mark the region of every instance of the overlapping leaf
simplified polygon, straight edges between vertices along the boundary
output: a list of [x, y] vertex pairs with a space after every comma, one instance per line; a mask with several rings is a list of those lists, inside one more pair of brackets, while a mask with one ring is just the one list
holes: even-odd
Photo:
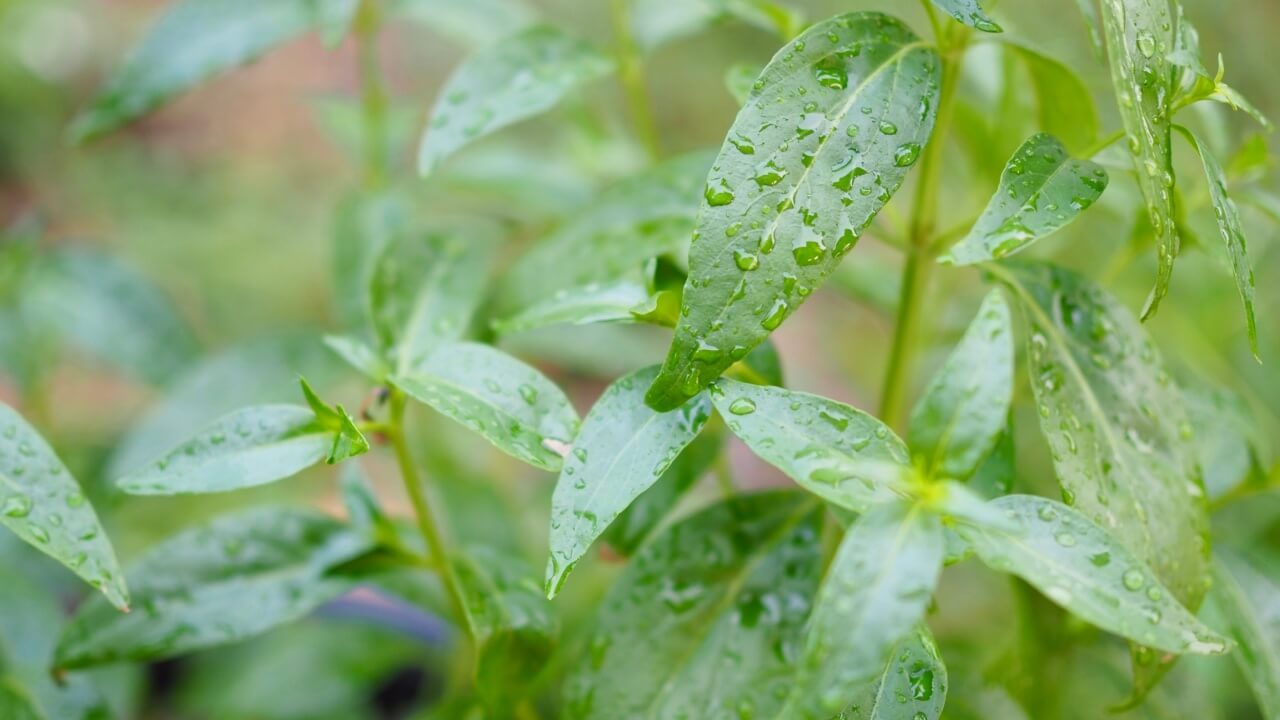
[[495, 331], [503, 335], [516, 333], [556, 324], [585, 324], [603, 322], [633, 322], [637, 319], [633, 310], [649, 301], [651, 296], [640, 283], [623, 280], [607, 284], [592, 284], [577, 288], [557, 291], [554, 295], [494, 324]]
[[905, 717], [914, 720], [939, 720], [947, 697], [948, 683], [947, 671], [935, 642], [927, 627], [922, 623], [894, 649], [880, 676], [873, 682], [853, 694], [854, 698], [839, 716], [837, 720], [898, 720]]
[[1063, 63], [1025, 46], [1006, 41], [1003, 46], [1014, 53], [1022, 60], [1030, 75], [1036, 93], [1039, 128], [1060, 139], [1070, 151], [1078, 153], [1092, 146], [1098, 138], [1098, 119], [1091, 92], [1077, 73]]

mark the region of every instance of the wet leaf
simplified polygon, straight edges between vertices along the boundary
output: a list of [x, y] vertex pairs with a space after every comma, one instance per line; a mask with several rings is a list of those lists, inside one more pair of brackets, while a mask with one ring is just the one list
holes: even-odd
[[947, 671], [934, 639], [926, 626], [921, 624], [892, 650], [890, 659], [877, 679], [853, 694], [854, 699], [835, 720], [939, 720], [947, 697], [948, 685]]
[[1264, 717], [1269, 718], [1280, 716], [1280, 565], [1273, 557], [1260, 555], [1249, 557], [1228, 550], [1215, 552], [1213, 604], [1225, 621], [1227, 632], [1240, 648], [1231, 655], [1251, 688]]
[[536, 303], [507, 318], [494, 322], [494, 331], [501, 335], [513, 334], [556, 324], [587, 324], [605, 322], [633, 322], [637, 319], [632, 310], [650, 301], [650, 295], [642, 284], [625, 280], [607, 284], [592, 284], [576, 288], [558, 291], [549, 298]]
[[1099, 198], [1110, 180], [1102, 167], [1090, 161], [1071, 158], [1058, 139], [1040, 132], [1024, 142], [1004, 168], [997, 191], [968, 235], [953, 247], [940, 261], [960, 265], [988, 262], [1022, 250], [1037, 240], [1053, 233], [1073, 221]]
[[45, 440], [12, 408], [0, 402], [0, 522], [22, 540], [58, 561], [99, 591], [116, 609], [127, 610], [129, 594], [113, 549], [94, 510], [78, 483]]
[[554, 597], [577, 562], [601, 534], [638, 496], [657, 482], [710, 418], [712, 406], [705, 394], [693, 398], [676, 412], [658, 413], [643, 403], [643, 393], [659, 369], [655, 365], [628, 375], [609, 386], [587, 415], [561, 470], [552, 500], [550, 544], [551, 555], [546, 572], [546, 590]]
[[442, 89], [433, 110], [419, 151], [418, 165], [421, 175], [430, 174], [449, 156], [481, 137], [550, 109], [573, 90], [610, 72], [613, 63], [588, 44], [549, 26], [539, 26], [528, 29], [475, 53], [458, 67]]
[[1006, 422], [991, 452], [968, 481], [968, 485], [981, 495], [989, 499], [1008, 494], [1012, 491], [1016, 474], [1016, 450], [1012, 416]]
[[852, 13], [818, 23], [780, 51], [764, 70], [748, 103], [739, 113], [709, 176], [690, 251], [690, 271], [683, 297], [688, 313], [682, 313], [666, 363], [645, 399], [655, 409], [670, 410], [696, 394], [776, 329], [831, 272], [900, 185], [930, 136], [936, 107], [939, 65], [937, 55], [898, 20], [876, 13]]
[[1004, 30], [985, 13], [977, 0], [933, 0], [934, 4], [943, 10], [957, 21], [963, 24], [988, 33], [1000, 33]]

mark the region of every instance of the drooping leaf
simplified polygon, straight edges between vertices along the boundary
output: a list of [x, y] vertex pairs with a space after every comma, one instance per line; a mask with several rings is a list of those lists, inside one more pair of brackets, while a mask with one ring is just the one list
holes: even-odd
[[955, 349], [931, 381], [911, 414], [908, 429], [908, 445], [915, 457], [919, 458], [925, 471], [936, 476], [964, 480], [971, 476], [992, 451], [1005, 425], [1013, 393], [1013, 331], [1008, 305], [999, 290], [992, 290], [985, 298], [976, 317]]
[[1190, 427], [1176, 387], [1170, 380], [1158, 350], [1136, 318], [1114, 298], [1080, 275], [1047, 265], [1022, 263], [1003, 265], [997, 272], [1021, 306], [1027, 332], [1028, 370], [1044, 436], [1048, 442], [1059, 482], [1071, 504], [1113, 535], [1137, 558], [1146, 564], [1185, 606], [1196, 609], [1207, 587], [1207, 521], [1202, 488], [1189, 439]]
[[1102, 3], [1102, 17], [1112, 79], [1136, 174], [1157, 243], [1157, 274], [1154, 288], [1142, 313], [1143, 320], [1154, 314], [1168, 289], [1174, 261], [1180, 249], [1178, 232], [1174, 222], [1173, 175], [1171, 144], [1170, 106], [1174, 89], [1174, 67], [1167, 57], [1174, 47], [1174, 27], [1168, 0], [1110, 0]]
[[890, 659], [877, 679], [853, 694], [854, 698], [836, 720], [939, 720], [947, 697], [948, 685], [947, 671], [934, 639], [926, 626], [922, 623], [891, 652]]
[[1093, 145], [1098, 138], [1098, 120], [1091, 92], [1080, 77], [1073, 70], [1062, 63], [1025, 46], [1010, 42], [1003, 45], [1019, 57], [1029, 72], [1036, 93], [1039, 128], [1049, 134], [1060, 139], [1070, 151], [1078, 153]]
[[536, 369], [494, 348], [476, 343], [458, 342], [440, 345], [410, 366], [407, 372], [393, 376], [391, 382], [412, 397], [479, 433], [504, 452], [542, 469], [558, 472], [562, 463], [561, 450], [571, 444], [579, 426], [577, 414], [561, 389]]
[[612, 62], [586, 43], [549, 26], [538, 26], [523, 31], [472, 55], [454, 72], [441, 91], [419, 151], [418, 164], [420, 174], [429, 175], [449, 156], [477, 139], [549, 109], [578, 87], [607, 74], [612, 68]]
[[118, 487], [129, 494], [152, 495], [223, 492], [265, 484], [286, 478], [326, 459], [337, 437], [337, 431], [325, 427], [309, 408], [293, 405], [261, 405], [240, 409], [220, 418], [153, 462], [118, 480]]
[[354, 586], [352, 579], [326, 576], [325, 570], [365, 551], [367, 542], [348, 527], [316, 512], [293, 508], [256, 507], [183, 532], [149, 549], [127, 572], [138, 609], [128, 614], [117, 614], [96, 598], [84, 604], [66, 629], [57, 649], [57, 667], [72, 669], [119, 662], [157, 660], [248, 638], [300, 617]]
[[998, 189], [968, 235], [953, 247], [940, 261], [960, 265], [987, 262], [1020, 251], [1035, 241], [1051, 234], [1073, 221], [1099, 198], [1110, 180], [1102, 167], [1090, 161], [1071, 158], [1057, 138], [1041, 132], [1028, 139], [1015, 153], [1002, 172]]
[[998, 33], [1003, 32], [1001, 26], [996, 23], [985, 13], [977, 0], [932, 0], [935, 5], [942, 9], [957, 21], [963, 24], [988, 33]]
[[755, 454], [784, 472], [804, 488], [839, 506], [860, 512], [875, 504], [892, 500], [901, 495], [900, 483], [911, 473], [906, 448], [891, 430], [870, 415], [838, 402], [817, 396], [774, 387], [753, 385], [723, 378], [712, 388], [711, 396], [718, 412], [725, 418], [730, 428]]
[[104, 134], [154, 109], [178, 94], [218, 74], [253, 61], [271, 49], [340, 15], [353, 4], [351, 0], [274, 0], [270, 2], [255, 0], [180, 0], [169, 7], [110, 79], [92, 106], [77, 118], [71, 128], [73, 136], [81, 140]]
[[698, 32], [719, 21], [734, 19], [775, 34], [783, 40], [788, 40], [798, 34], [804, 25], [804, 13], [787, 5], [766, 0], [686, 0], [674, 3], [663, 0], [631, 0], [630, 24], [637, 44], [643, 50], [650, 51], [666, 43]]
[[711, 416], [711, 402], [704, 393], [690, 400], [676, 412], [658, 413], [643, 403], [643, 393], [659, 369], [655, 365], [625, 376], [607, 388], [588, 414], [573, 444], [572, 454], [566, 455], [552, 500], [551, 514], [550, 555], [546, 576], [547, 593], [554, 597], [575, 565], [591, 545], [628, 506], [663, 475]]
[[507, 318], [494, 322], [494, 330], [501, 335], [517, 333], [556, 324], [586, 324], [604, 322], [633, 322], [637, 319], [632, 310], [649, 301], [650, 296], [642, 284], [624, 280], [607, 284], [591, 284], [577, 288], [558, 291], [549, 298], [534, 304]]
[[943, 533], [939, 518], [921, 509], [900, 502], [876, 507], [857, 520], [847, 532], [822, 584], [808, 625], [806, 643], [787, 704], [779, 717], [827, 720], [880, 678], [894, 648], [914, 630], [932, 599], [943, 560]]
[[1239, 647], [1233, 654], [1237, 665], [1250, 686], [1264, 717], [1269, 718], [1280, 717], [1280, 564], [1270, 557], [1259, 555], [1250, 558], [1232, 551], [1215, 552], [1213, 604], [1225, 621], [1228, 634]]
[[726, 88], [730, 94], [737, 102], [739, 106], [746, 104], [753, 89], [754, 83], [763, 71], [762, 65], [740, 63], [730, 66], [726, 71], [724, 79]]
[[1176, 124], [1177, 129], [1193, 147], [1201, 159], [1218, 228], [1226, 246], [1236, 281], [1237, 289], [1243, 303], [1250, 347], [1255, 357], [1260, 359], [1257, 337], [1257, 326], [1254, 309], [1254, 274], [1248, 255], [1243, 226], [1237, 206], [1228, 193], [1226, 177], [1221, 165], [1208, 147], [1191, 130]]
[[932, 132], [940, 70], [938, 56], [898, 20], [876, 13], [850, 13], [816, 24], [780, 51], [764, 70], [748, 103], [739, 113], [709, 177], [690, 254], [690, 272], [683, 295], [689, 312], [681, 316], [666, 363], [645, 400], [656, 409], [668, 410], [681, 405], [767, 337], [829, 275], [902, 182]]
[[611, 588], [602, 605], [585, 657], [567, 683], [565, 717], [575, 720], [611, 720], [630, 717], [675, 718], [706, 718], [735, 713], [747, 706], [760, 718], [773, 718], [790, 686], [792, 665], [803, 641], [802, 632], [821, 574], [821, 553], [818, 541], [820, 514], [816, 503], [799, 492], [774, 492], [732, 497], [674, 525], [645, 545]]
[[474, 47], [484, 47], [516, 34], [536, 22], [537, 16], [534, 10], [522, 0], [469, 0], [463, 3], [452, 0], [396, 0], [391, 4], [395, 10], [411, 20], [418, 22], [452, 39]]
[[1178, 599], [1147, 565], [1128, 551], [1121, 542], [1078, 511], [1055, 501], [1028, 495], [1010, 495], [991, 501], [992, 505], [1019, 520], [1023, 533], [962, 527], [958, 529], [983, 561], [994, 569], [1015, 574], [1035, 586], [1050, 600], [1093, 624], [1146, 646], [1177, 654], [1220, 654], [1228, 651], [1230, 642], [1202, 624]]
[[12, 408], [0, 402], [0, 523], [26, 542], [64, 565], [99, 591], [116, 608], [127, 610], [129, 594], [112, 546], [95, 512], [75, 479], [45, 440]]

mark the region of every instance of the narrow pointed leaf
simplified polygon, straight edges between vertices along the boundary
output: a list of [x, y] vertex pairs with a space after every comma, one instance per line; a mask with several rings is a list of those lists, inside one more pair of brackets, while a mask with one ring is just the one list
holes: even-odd
[[656, 483], [711, 417], [711, 401], [702, 393], [674, 412], [658, 413], [643, 403], [643, 393], [659, 369], [655, 366], [625, 376], [609, 387], [589, 412], [565, 460], [552, 498], [550, 554], [546, 577], [547, 593], [554, 596], [586, 550], [640, 494]]
[[685, 307], [664, 367], [645, 399], [657, 410], [671, 410], [699, 391], [771, 334], [828, 275], [898, 188], [929, 138], [936, 110], [940, 64], [937, 54], [898, 20], [876, 13], [850, 13], [816, 24], [779, 52], [764, 70], [747, 105], [739, 113], [709, 177], [690, 252], [690, 273], [684, 289]]
[[985, 563], [999, 571], [1012, 573], [1032, 584], [1055, 603], [1099, 627], [1147, 646], [1171, 653], [1220, 654], [1229, 650], [1229, 641], [1202, 624], [1155, 575], [1148, 565], [1130, 553], [1121, 542], [1081, 513], [1061, 503], [1030, 495], [1009, 495], [990, 502], [1018, 521], [1023, 529], [1022, 533], [962, 527], [958, 530]]
[[1250, 346], [1255, 358], [1259, 358], [1259, 353], [1254, 305], [1254, 274], [1248, 255], [1245, 235], [1238, 208], [1228, 193], [1226, 176], [1220, 164], [1209, 148], [1190, 130], [1182, 126], [1175, 126], [1194, 148], [1202, 162], [1218, 228], [1226, 247], [1236, 281], [1237, 288], [1243, 304]]
[[629, 280], [606, 284], [592, 284], [577, 288], [559, 291], [549, 298], [526, 308], [514, 315], [494, 323], [494, 331], [502, 335], [513, 334], [551, 325], [564, 324], [587, 324], [603, 322], [636, 322], [633, 309], [650, 300], [650, 295], [641, 284]]
[[536, 22], [537, 14], [529, 5], [521, 0], [469, 0], [463, 3], [452, 0], [394, 0], [391, 6], [407, 18], [420, 23], [452, 39], [474, 47], [485, 47], [518, 33]]
[[156, 660], [242, 640], [299, 617], [354, 586], [352, 579], [325, 576], [325, 570], [367, 550], [367, 543], [346, 526], [317, 512], [260, 506], [183, 532], [149, 549], [128, 571], [138, 609], [128, 614], [118, 614], [96, 599], [83, 604], [65, 631], [57, 649], [56, 666], [71, 669], [128, 661]]
[[1013, 331], [1008, 305], [999, 290], [992, 290], [986, 297], [960, 343], [931, 381], [911, 414], [908, 429], [908, 444], [913, 454], [922, 461], [922, 468], [936, 476], [966, 480], [991, 452], [1004, 429], [1013, 393]]
[[846, 534], [819, 591], [808, 626], [806, 644], [787, 705], [780, 717], [827, 720], [881, 676], [893, 650], [921, 620], [933, 596], [943, 559], [943, 533], [938, 517], [901, 502], [877, 507], [858, 519]]
[[1079, 153], [1092, 146], [1098, 140], [1098, 118], [1091, 92], [1080, 77], [1069, 67], [1054, 59], [1022, 45], [1006, 42], [1004, 46], [1016, 54], [1023, 62], [1030, 74], [1036, 93], [1039, 128], [1060, 139], [1071, 152]]
[[577, 414], [560, 388], [534, 368], [513, 357], [491, 347], [474, 343], [459, 342], [441, 345], [413, 365], [408, 372], [394, 376], [390, 381], [412, 397], [479, 433], [504, 452], [542, 469], [559, 471], [562, 461], [561, 452], [571, 444], [579, 426]]
[[726, 378], [718, 381], [711, 394], [717, 410], [725, 419], [731, 429], [755, 454], [784, 472], [804, 488], [841, 507], [860, 512], [875, 504], [895, 499], [902, 494], [900, 485], [911, 473], [905, 445], [884, 424], [867, 414], [838, 402], [810, 394], [734, 381]]
[[576, 88], [609, 73], [612, 62], [586, 43], [548, 26], [537, 26], [521, 32], [474, 54], [456, 69], [441, 91], [419, 150], [418, 164], [420, 173], [426, 175], [434, 171], [446, 158], [477, 139], [551, 108]]
[[1158, 350], [1136, 318], [1114, 298], [1082, 276], [1046, 265], [1021, 263], [1002, 266], [999, 274], [1021, 306], [1027, 333], [1027, 363], [1043, 434], [1048, 442], [1061, 488], [1076, 508], [1111, 533], [1135, 556], [1153, 569], [1160, 580], [1189, 608], [1197, 608], [1207, 586], [1207, 520], [1202, 488], [1189, 439], [1190, 429], [1177, 387], [1170, 380]]
[[804, 624], [821, 575], [820, 518], [817, 503], [799, 492], [772, 492], [732, 497], [674, 525], [646, 544], [611, 588], [602, 605], [587, 652], [566, 686], [566, 717], [575, 720], [615, 720], [619, 718], [707, 718], [737, 715], [745, 706], [761, 718], [774, 717], [791, 685], [791, 668], [801, 645]]
[[1240, 648], [1233, 654], [1237, 665], [1251, 688], [1264, 717], [1272, 719], [1280, 716], [1280, 564], [1265, 556], [1247, 557], [1231, 551], [1216, 553], [1214, 567], [1215, 586], [1212, 595], [1215, 607], [1224, 619], [1228, 633]]
[[837, 720], [940, 720], [947, 696], [948, 682], [947, 671], [934, 639], [926, 626], [921, 624], [892, 650], [890, 659], [877, 679], [853, 694], [853, 699]]
[[208, 425], [193, 437], [141, 469], [118, 480], [117, 485], [128, 494], [161, 495], [222, 492], [261, 485], [287, 478], [327, 458], [338, 431], [323, 426], [310, 408], [291, 405], [261, 405], [237, 410]]
[[934, 4], [943, 10], [958, 22], [982, 31], [992, 33], [1000, 33], [1004, 30], [985, 13], [977, 0], [932, 0]]
[[966, 265], [991, 261], [1022, 250], [1037, 240], [1053, 233], [1073, 221], [1099, 198], [1107, 186], [1109, 178], [1102, 167], [1090, 161], [1071, 158], [1058, 139], [1040, 132], [1028, 139], [1015, 153], [1002, 172], [998, 189], [972, 229], [941, 261], [959, 265]]
[[0, 402], [0, 523], [24, 541], [61, 563], [102, 593], [111, 604], [121, 610], [128, 609], [129, 594], [113, 549], [93, 508], [88, 502], [78, 483], [44, 439], [12, 408]]

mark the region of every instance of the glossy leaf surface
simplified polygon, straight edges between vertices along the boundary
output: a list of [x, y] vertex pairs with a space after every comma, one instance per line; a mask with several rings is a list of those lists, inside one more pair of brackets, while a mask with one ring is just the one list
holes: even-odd
[[897, 720], [904, 717], [913, 720], [940, 720], [947, 696], [948, 677], [946, 668], [935, 641], [927, 627], [922, 623], [892, 650], [890, 659], [877, 679], [853, 694], [854, 699], [839, 716], [837, 720]]
[[999, 33], [1004, 30], [986, 14], [977, 0], [932, 0], [935, 5], [942, 9], [958, 22], [982, 31], [992, 33]]
[[649, 301], [650, 296], [642, 284], [625, 280], [607, 284], [593, 284], [577, 288], [558, 291], [552, 296], [529, 307], [512, 316], [494, 323], [495, 331], [503, 335], [521, 332], [556, 324], [586, 324], [604, 322], [632, 322], [637, 319], [632, 310]]

